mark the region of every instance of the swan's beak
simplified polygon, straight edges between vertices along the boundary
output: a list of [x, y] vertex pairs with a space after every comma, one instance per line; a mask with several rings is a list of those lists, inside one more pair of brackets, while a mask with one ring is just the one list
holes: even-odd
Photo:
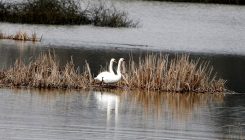
[[114, 61], [112, 62], [116, 63], [118, 62]]

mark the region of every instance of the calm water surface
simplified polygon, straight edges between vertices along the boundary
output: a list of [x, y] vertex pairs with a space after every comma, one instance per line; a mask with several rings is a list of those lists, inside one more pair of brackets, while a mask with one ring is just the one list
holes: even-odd
[[3, 139], [68, 139], [245, 139], [245, 121], [245, 94], [226, 95], [204, 94], [191, 94], [151, 93], [119, 91], [54, 91], [22, 90], [0, 89], [0, 138]]

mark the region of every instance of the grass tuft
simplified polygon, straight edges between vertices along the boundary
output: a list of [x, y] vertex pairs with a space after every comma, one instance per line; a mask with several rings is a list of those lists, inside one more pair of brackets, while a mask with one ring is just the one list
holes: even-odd
[[86, 69], [80, 74], [76, 70], [72, 59], [63, 67], [60, 66], [54, 54], [50, 53], [46, 53], [48, 54], [41, 54], [36, 60], [29, 63], [30, 64], [25, 64], [21, 61], [17, 59], [14, 65], [14, 66], [3, 72], [2, 71], [1, 82], [2, 84], [7, 86], [14, 87], [22, 87], [47, 88], [54, 88], [71, 89], [86, 88], [90, 86], [91, 77], [89, 74], [91, 73], [87, 70], [90, 70], [88, 64]]
[[129, 62], [128, 66], [127, 71], [124, 75], [125, 80], [121, 83], [124, 85], [128, 85], [131, 89], [139, 89], [160, 91], [175, 92], [223, 92], [225, 89], [225, 80], [221, 79], [217, 79], [213, 73], [213, 68], [207, 63], [200, 62], [199, 60], [195, 61], [191, 60], [188, 55], [177, 56], [175, 59], [171, 59], [171, 61], [167, 55], [164, 56], [162, 55], [159, 56], [155, 55], [148, 55], [141, 59], [140, 57], [138, 65], [132, 58]]
[[22, 32], [20, 31], [18, 32], [14, 35], [8, 35], [0, 32], [0, 39], [9, 39], [14, 40], [25, 41], [40, 42], [41, 40], [41, 38], [38, 38], [36, 33], [34, 32], [33, 34], [29, 35], [25, 32]]

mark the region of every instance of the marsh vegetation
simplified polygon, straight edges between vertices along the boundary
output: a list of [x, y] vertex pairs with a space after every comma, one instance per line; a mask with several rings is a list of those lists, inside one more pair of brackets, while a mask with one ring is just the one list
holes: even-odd
[[138, 64], [132, 59], [130, 60], [127, 68], [127, 72], [125, 74], [126, 83], [132, 88], [137, 88], [147, 90], [167, 91], [172, 92], [223, 92], [225, 88], [225, 80], [216, 78], [215, 74], [213, 71], [213, 67], [209, 66], [208, 62], [202, 62], [199, 60], [190, 60], [189, 56], [187, 55], [176, 56], [174, 59], [170, 59], [167, 55], [148, 55], [143, 58], [139, 58], [139, 62]]
[[0, 39], [9, 39], [14, 40], [25, 41], [40, 42], [42, 39], [42, 37], [38, 37], [36, 33], [35, 32], [30, 35], [27, 34], [29, 33], [20, 31], [18, 32], [17, 33], [13, 35], [11, 34], [12, 35], [5, 34], [1, 32], [0, 33]]
[[15, 87], [24, 87], [45, 88], [64, 88], [69, 89], [86, 88], [90, 86], [90, 79], [91, 79], [89, 71], [89, 67], [79, 74], [77, 69], [75, 67], [72, 59], [63, 67], [60, 66], [58, 60], [57, 60], [55, 55], [49, 52], [50, 53], [44, 54], [40, 54], [37, 58], [36, 60], [32, 61], [28, 64], [24, 64], [24, 62], [20, 60], [16, 60], [14, 66], [2, 72], [1, 73], [1, 82], [4, 86]]
[[[149, 55], [139, 59], [139, 63], [131, 59], [128, 64], [124, 65], [121, 69], [124, 71], [122, 81], [113, 85], [119, 88], [126, 87], [130, 89], [136, 89], [156, 91], [179, 92], [223, 92], [225, 89], [225, 80], [221, 79], [217, 79], [213, 73], [213, 69], [208, 64], [203, 62], [190, 60], [188, 55], [184, 55], [178, 56], [174, 59], [170, 59], [165, 55]], [[89, 64], [85, 62], [82, 70], [75, 67], [72, 59], [64, 66], [60, 66], [58, 60], [54, 54], [49, 52], [49, 53], [40, 55], [34, 60], [27, 64], [25, 64], [20, 60], [16, 60], [16, 63], [11, 67], [1, 72], [0, 82], [2, 86], [19, 87], [49, 88], [84, 89], [91, 87], [100, 88], [99, 83], [96, 83], [93, 79]]]
[[108, 7], [104, 3], [100, 3], [97, 5], [89, 6], [91, 5], [87, 4], [86, 8], [82, 8], [81, 3], [75, 0], [29, 0], [19, 3], [12, 3], [0, 1], [0, 21], [7, 22], [19, 23], [40, 24], [49, 24], [62, 25], [67, 24], [71, 25], [78, 24], [92, 24], [96, 26], [122, 27], [134, 27], [138, 24], [132, 20], [128, 18], [127, 12], [118, 10], [113, 6]]

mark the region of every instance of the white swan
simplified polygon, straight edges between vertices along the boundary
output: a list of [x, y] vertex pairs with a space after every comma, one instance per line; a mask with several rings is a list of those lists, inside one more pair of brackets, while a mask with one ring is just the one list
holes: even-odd
[[97, 77], [94, 78], [94, 79], [102, 82], [103, 80], [104, 82], [104, 77], [109, 77], [116, 74], [114, 73], [113, 68], [113, 62], [117, 62], [116, 61], [113, 57], [110, 61], [109, 66], [109, 71], [104, 71], [98, 74]]
[[117, 73], [116, 75], [113, 71], [113, 73], [105, 72], [100, 73], [95, 79], [101, 81], [103, 83], [107, 83], [107, 84], [111, 83], [115, 83], [119, 81], [119, 79], [120, 81], [122, 77], [121, 72], [121, 67], [120, 69], [122, 61], [124, 61], [124, 58], [120, 58], [118, 62]]

